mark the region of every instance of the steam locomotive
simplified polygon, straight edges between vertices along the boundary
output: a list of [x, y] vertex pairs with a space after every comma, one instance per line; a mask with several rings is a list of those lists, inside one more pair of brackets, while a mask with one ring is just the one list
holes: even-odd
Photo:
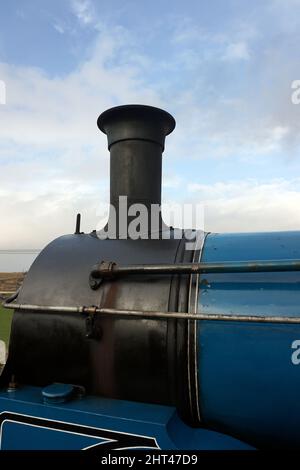
[[[0, 449], [104, 449], [218, 449], [294, 448], [300, 445], [300, 401], [298, 395], [300, 384], [300, 232], [242, 233], [208, 233], [192, 230], [188, 234], [166, 226], [159, 214], [156, 224], [148, 215], [146, 235], [133, 239], [124, 235], [124, 224], [121, 220], [120, 197], [126, 196], [128, 205], [142, 205], [148, 209], [161, 205], [162, 156], [166, 137], [175, 128], [175, 120], [167, 112], [150, 106], [128, 105], [109, 109], [100, 115], [97, 126], [107, 135], [110, 154], [110, 194], [111, 208], [108, 223], [101, 232], [82, 233], [78, 217], [75, 233], [59, 237], [44, 248], [32, 265], [19, 292], [6, 301], [5, 306], [14, 310], [8, 358], [0, 379]], [[113, 216], [116, 223], [115, 237], [106, 236]]]

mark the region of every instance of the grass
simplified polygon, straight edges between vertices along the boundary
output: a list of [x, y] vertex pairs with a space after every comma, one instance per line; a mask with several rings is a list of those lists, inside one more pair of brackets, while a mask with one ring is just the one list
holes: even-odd
[[10, 310], [5, 309], [0, 305], [0, 340], [4, 340], [7, 345], [8, 343], [9, 338], [12, 316], [13, 312]]
[[[14, 272], [0, 272], [0, 291], [15, 292], [22, 282], [26, 273]], [[1, 298], [0, 300], [0, 340], [5, 341], [6, 344], [8, 344], [10, 333], [11, 324], [12, 316], [12, 311], [5, 309], [1, 306]]]

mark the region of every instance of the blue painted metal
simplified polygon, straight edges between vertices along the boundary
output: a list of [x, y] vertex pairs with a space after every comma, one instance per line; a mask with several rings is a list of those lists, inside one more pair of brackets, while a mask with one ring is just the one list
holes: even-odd
[[52, 404], [63, 403], [64, 403], [70, 399], [71, 399], [72, 395], [74, 392], [74, 386], [73, 386], [69, 384], [55, 383], [50, 385], [49, 385], [43, 389], [42, 390], [42, 395], [44, 399], [44, 403]]
[[[265, 261], [256, 259], [251, 261], [237, 261], [215, 262], [199, 263], [199, 273], [231, 273], [264, 272], [271, 272], [294, 271], [300, 271], [300, 262], [298, 259], [292, 260], [287, 260], [283, 259], [277, 260], [271, 260]], [[174, 271], [176, 270], [176, 266], [174, 266]]]
[[[114, 440], [128, 436], [152, 438], [150, 448], [172, 449], [233, 449], [237, 450], [252, 449], [246, 444], [229, 436], [208, 430], [191, 428], [184, 424], [178, 416], [175, 408], [157, 405], [153, 405], [94, 397], [85, 397], [81, 399], [75, 399], [63, 404], [47, 405], [43, 403], [41, 389], [36, 387], [23, 387], [12, 394], [0, 389], [0, 423], [5, 411], [6, 417], [0, 426], [0, 449], [80, 449], [98, 445], [104, 450]], [[65, 423], [82, 426], [83, 430], [73, 432], [71, 427], [67, 430], [55, 429], [56, 425], [60, 426]], [[22, 419], [29, 417], [38, 417], [46, 425], [22, 423]], [[109, 431], [116, 434], [110, 439], [104, 433]], [[98, 436], [88, 434], [92, 428]]]
[[[300, 347], [300, 325], [203, 321], [198, 323], [198, 343], [200, 409], [203, 422], [221, 431], [225, 432], [258, 446], [300, 446], [300, 402], [299, 398], [300, 382], [300, 365], [293, 359], [298, 339]], [[270, 273], [209, 274], [201, 275], [198, 306], [198, 311], [204, 313], [221, 313], [231, 315], [264, 314], [270, 316], [300, 316], [300, 274], [296, 272], [268, 272]], [[299, 259], [300, 255], [300, 232], [272, 233], [224, 234], [211, 234], [207, 236], [202, 255], [202, 262]]]

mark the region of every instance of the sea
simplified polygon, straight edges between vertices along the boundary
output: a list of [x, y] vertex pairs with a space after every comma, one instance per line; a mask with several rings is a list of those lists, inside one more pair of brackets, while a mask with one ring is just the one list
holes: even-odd
[[0, 272], [24, 272], [28, 271], [31, 265], [34, 261], [40, 252], [40, 249], [32, 250], [0, 250]]

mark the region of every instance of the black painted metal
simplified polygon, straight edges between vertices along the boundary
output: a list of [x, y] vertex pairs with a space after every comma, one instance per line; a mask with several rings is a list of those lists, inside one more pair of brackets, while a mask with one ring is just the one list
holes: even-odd
[[103, 112], [99, 117], [97, 123], [100, 130], [108, 135], [108, 149], [110, 150], [112, 145], [119, 142], [123, 142], [127, 140], [141, 140], [144, 142], [152, 142], [160, 146], [162, 152], [164, 149], [165, 137], [173, 131], [176, 125], [175, 120], [168, 112], [158, 108], [144, 105], [132, 104], [111, 108]]
[[79, 234], [81, 233], [80, 231], [81, 219], [81, 215], [82, 214], [78, 213], [76, 219], [76, 220], [75, 234]]
[[[110, 154], [110, 202], [115, 211], [114, 215], [110, 210], [109, 223], [116, 213], [117, 231], [117, 237], [128, 238], [124, 233], [127, 225], [119, 226], [119, 216], [120, 212], [119, 197], [126, 196], [128, 206], [135, 204], [142, 204], [148, 209], [148, 228], [145, 232], [161, 231], [163, 224], [160, 216], [156, 224], [151, 220], [150, 211], [152, 204], [160, 207], [161, 201], [162, 153], [164, 149], [165, 137], [175, 128], [175, 119], [168, 113], [155, 107], [136, 105], [128, 105], [110, 109], [101, 114], [98, 120], [98, 127], [107, 135]], [[129, 217], [129, 224], [133, 217]]]
[[[15, 312], [12, 328], [8, 366], [10, 374], [14, 373], [19, 382], [36, 385], [42, 385], [56, 381], [84, 385], [90, 393], [117, 398], [168, 404], [172, 402], [169, 392], [168, 375], [167, 340], [168, 319], [137, 319], [97, 317], [95, 326], [103, 332], [100, 340], [86, 338], [86, 318], [75, 313], [65, 314], [61, 312], [39, 315], [34, 312]], [[22, 304], [55, 305], [63, 306], [74, 305], [93, 305], [111, 308], [168, 311], [171, 276], [134, 277], [105, 283], [96, 291], [91, 290], [87, 282], [90, 268], [98, 257], [108, 256], [126, 264], [130, 261], [145, 263], [152, 261], [159, 262], [174, 262], [179, 240], [100, 240], [88, 235], [72, 235], [59, 238], [46, 247], [34, 263], [27, 275], [17, 301]]]

